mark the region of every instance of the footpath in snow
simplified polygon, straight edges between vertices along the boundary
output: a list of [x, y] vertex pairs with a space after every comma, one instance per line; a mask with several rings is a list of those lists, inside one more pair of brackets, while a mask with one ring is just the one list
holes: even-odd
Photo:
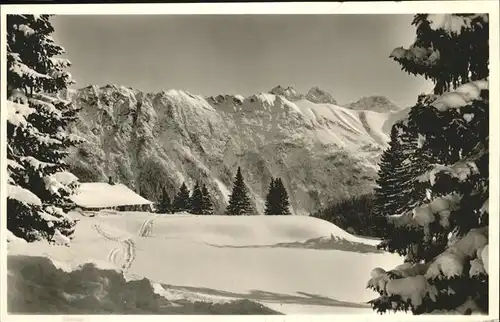
[[401, 262], [398, 256], [378, 251], [375, 246], [378, 241], [353, 236], [334, 225], [319, 219], [303, 216], [222, 216], [160, 215], [136, 212], [108, 213], [100, 212], [94, 218], [72, 213], [79, 221], [71, 246], [51, 246], [43, 242], [31, 243], [9, 242], [9, 311], [40, 313], [50, 309], [54, 312], [85, 313], [90, 310], [97, 313], [182, 314], [306, 314], [322, 313], [353, 314], [375, 314], [365, 303], [377, 295], [365, 287], [373, 267], [394, 267]]

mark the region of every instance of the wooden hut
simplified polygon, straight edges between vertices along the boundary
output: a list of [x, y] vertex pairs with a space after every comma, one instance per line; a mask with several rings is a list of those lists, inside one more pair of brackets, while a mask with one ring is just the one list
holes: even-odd
[[103, 182], [81, 183], [75, 194], [70, 198], [74, 203], [84, 211], [97, 211], [105, 209], [111, 209], [119, 211], [145, 211], [150, 212], [154, 210], [153, 207], [154, 203], [144, 198], [123, 184], [115, 183], [110, 181], [109, 183]]

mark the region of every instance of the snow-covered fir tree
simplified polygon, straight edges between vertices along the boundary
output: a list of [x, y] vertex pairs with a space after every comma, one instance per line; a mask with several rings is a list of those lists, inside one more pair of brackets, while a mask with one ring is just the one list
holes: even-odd
[[67, 60], [59, 57], [65, 50], [55, 43], [50, 35], [54, 30], [50, 20], [50, 15], [7, 15], [7, 22], [7, 132], [7, 165], [8, 169], [7, 188], [7, 229], [17, 236], [30, 241], [42, 239], [68, 244], [75, 229], [75, 221], [66, 213], [72, 205], [69, 197], [77, 186], [78, 179], [67, 171], [68, 167], [63, 160], [67, 156], [68, 148], [77, 144], [81, 140], [66, 133], [67, 126], [76, 118], [77, 110], [71, 103], [59, 98], [57, 94], [73, 83], [70, 74], [64, 71], [71, 63]]
[[265, 214], [268, 215], [291, 215], [290, 206], [288, 194], [280, 177], [275, 179], [272, 178], [271, 181], [267, 196], [266, 195]]
[[213, 215], [214, 213], [214, 208], [213, 204], [211, 200], [211, 197], [207, 188], [205, 184], [204, 184], [201, 191], [202, 193], [202, 214], [205, 215]]
[[390, 231], [382, 246], [391, 245], [390, 251], [406, 255], [404, 264], [388, 271], [380, 267], [373, 270], [367, 286], [379, 292], [380, 297], [370, 302], [379, 313], [391, 310], [411, 310], [414, 314], [433, 313], [471, 314], [488, 312], [488, 202], [489, 198], [488, 147], [489, 134], [488, 29], [488, 15], [476, 15], [446, 14], [442, 15], [416, 15], [414, 22], [417, 26], [417, 39], [409, 51], [398, 47], [392, 55], [402, 66], [403, 70], [426, 76], [435, 82], [434, 94], [420, 100], [408, 116], [402, 135], [417, 137], [417, 146], [413, 154], [419, 155], [426, 163], [422, 171], [415, 172], [411, 189], [424, 189], [425, 194], [416, 199], [410, 210], [401, 207], [401, 212], [389, 215]]
[[203, 214], [203, 198], [201, 189], [200, 185], [197, 181], [196, 183], [192, 193], [190, 200], [190, 212], [193, 214], [199, 214], [197, 215]]
[[226, 210], [226, 215], [250, 215], [254, 214], [254, 210], [251, 204], [250, 199], [248, 195], [248, 190], [245, 183], [241, 172], [241, 168], [239, 166], [235, 178], [231, 195], [230, 194], [229, 204]]
[[435, 83], [434, 94], [441, 94], [471, 80], [481, 79], [488, 76], [489, 49], [488, 45], [489, 29], [488, 14], [416, 14], [411, 25], [416, 26], [417, 40], [407, 49], [400, 47], [394, 49], [390, 56], [401, 65], [402, 70], [417, 76], [421, 75]]
[[163, 187], [162, 190], [162, 195], [161, 199], [158, 204], [157, 211], [159, 213], [163, 214], [167, 214], [171, 213], [172, 209], [171, 199], [170, 198], [167, 192], [165, 187]]
[[174, 212], [180, 212], [185, 211], [189, 212], [191, 209], [190, 201], [191, 199], [189, 190], [186, 185], [187, 184], [183, 183], [180, 188], [179, 192], [175, 195], [172, 207]]

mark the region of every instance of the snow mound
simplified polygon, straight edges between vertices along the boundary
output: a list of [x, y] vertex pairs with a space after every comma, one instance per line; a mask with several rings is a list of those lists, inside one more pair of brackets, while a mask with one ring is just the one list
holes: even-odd
[[170, 291], [163, 289], [160, 285], [145, 278], [138, 280], [127, 281], [121, 272], [110, 268], [101, 268], [97, 263], [88, 263], [76, 267], [64, 266], [45, 257], [25, 256], [8, 256], [8, 293], [7, 306], [9, 313], [55, 314], [280, 314], [260, 304], [248, 300], [214, 301], [207, 297], [204, 298], [188, 292]]
[[[237, 246], [256, 245], [264, 246], [282, 243], [293, 243], [298, 242], [303, 243], [316, 238], [318, 244], [331, 242], [332, 240], [375, 246], [381, 241], [374, 239], [366, 239], [352, 235], [332, 223], [317, 218], [306, 216], [199, 216], [185, 213], [180, 215], [155, 216], [154, 232], [158, 236], [167, 235], [171, 238], [196, 239], [213, 244]], [[131, 213], [123, 212], [122, 215], [106, 217], [106, 221], [108, 226], [134, 234], [139, 230], [145, 220], [152, 217], [149, 213]], [[127, 220], [122, 219], [126, 216]]]

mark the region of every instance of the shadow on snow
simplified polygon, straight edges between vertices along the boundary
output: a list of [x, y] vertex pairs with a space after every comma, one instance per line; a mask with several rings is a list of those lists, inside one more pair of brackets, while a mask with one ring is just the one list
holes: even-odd
[[305, 242], [296, 242], [280, 243], [269, 245], [220, 245], [207, 243], [211, 246], [221, 248], [300, 248], [304, 249], [327, 250], [336, 250], [353, 252], [364, 253], [383, 253], [383, 251], [376, 248], [376, 246], [349, 241], [348, 240], [331, 235], [330, 237], [323, 237], [306, 240]]

